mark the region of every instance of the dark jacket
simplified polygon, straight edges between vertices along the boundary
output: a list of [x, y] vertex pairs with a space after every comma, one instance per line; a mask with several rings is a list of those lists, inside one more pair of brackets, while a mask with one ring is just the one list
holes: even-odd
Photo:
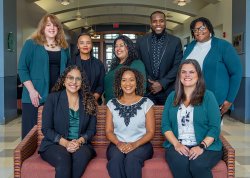
[[[104, 91], [104, 83], [105, 69], [103, 64], [100, 60], [95, 58], [96, 57], [92, 57], [88, 60], [92, 60], [90, 61], [91, 69], [91, 79], [89, 82], [90, 87], [90, 91], [93, 93], [99, 93], [101, 96]], [[68, 66], [72, 65], [76, 65], [82, 70], [80, 71], [84, 71], [84, 69], [82, 67], [80, 55], [78, 55], [69, 60], [68, 65]]]
[[159, 78], [154, 78], [152, 67], [153, 54], [152, 53], [152, 33], [150, 33], [138, 39], [136, 44], [139, 56], [139, 57], [143, 62], [145, 66], [146, 70], [147, 78], [152, 80], [156, 80], [161, 84], [164, 89], [164, 90], [168, 90], [169, 87], [173, 88], [174, 83], [176, 78], [178, 68], [183, 56], [182, 51], [182, 47], [180, 39], [174, 36], [167, 33], [166, 34], [165, 46], [162, 48], [162, 52], [161, 57], [162, 58], [159, 71]]
[[[44, 135], [44, 137], [41, 143], [40, 147], [39, 152], [42, 152], [46, 150], [49, 146], [54, 144], [58, 144], [59, 141], [61, 137], [62, 137], [67, 139], [68, 135], [69, 127], [69, 107], [68, 100], [66, 92], [66, 90], [65, 90], [57, 92], [51, 93], [48, 97], [43, 109], [42, 120], [42, 132]], [[94, 116], [88, 115], [85, 111], [82, 102], [82, 97], [80, 97], [79, 100], [79, 115], [80, 119], [79, 126], [79, 137], [84, 137], [86, 142], [91, 146], [90, 143], [93, 136], [95, 135], [96, 131], [96, 117]]]

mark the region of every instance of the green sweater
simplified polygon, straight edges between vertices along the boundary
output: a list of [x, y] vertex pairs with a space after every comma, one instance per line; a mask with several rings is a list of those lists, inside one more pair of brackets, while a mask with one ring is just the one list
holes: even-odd
[[[221, 124], [220, 126], [221, 120], [220, 113], [218, 104], [214, 95], [211, 91], [206, 90], [203, 100], [203, 101], [200, 105], [196, 106], [194, 106], [194, 111], [193, 118], [195, 137], [198, 144], [207, 136], [212, 137], [215, 139], [213, 143], [206, 149], [208, 150], [219, 151], [222, 149], [222, 144], [219, 138], [221, 129]], [[178, 139], [178, 131], [177, 114], [179, 106], [173, 106], [174, 97], [176, 92], [172, 92], [168, 97], [164, 107], [164, 111], [163, 111], [161, 127], [163, 135], [167, 131], [172, 131], [176, 138]], [[164, 147], [167, 148], [171, 146], [171, 144], [167, 139], [163, 144]]]
[[[208, 53], [205, 57], [203, 64], [202, 70], [206, 86], [207, 89], [213, 92], [216, 98], [219, 105], [221, 105], [226, 100], [233, 103], [237, 95], [239, 89], [242, 76], [242, 68], [241, 64], [240, 59], [233, 46], [228, 42], [222, 39], [217, 38], [212, 36], [211, 47]], [[184, 59], [186, 59], [193, 49], [197, 42], [195, 40], [190, 43], [184, 53]]]
[[[106, 104], [110, 99], [115, 98], [114, 93], [113, 85], [115, 72], [123, 66], [123, 64], [119, 64], [115, 69], [111, 70], [105, 75], [104, 82], [104, 93]], [[146, 74], [145, 67], [141, 60], [135, 60], [131, 63], [130, 67], [137, 70], [143, 74], [145, 80], [146, 78]], [[146, 87], [146, 82], [144, 82], [144, 87]]]
[[[18, 72], [22, 83], [29, 80], [33, 83], [34, 87], [38, 92], [42, 98], [39, 103], [43, 103], [45, 102], [49, 92], [49, 57], [47, 52], [44, 46], [37, 44], [34, 40], [30, 39], [25, 42], [25, 43], [22, 49], [19, 60], [18, 67]], [[63, 72], [66, 67], [67, 62], [69, 58], [69, 50], [67, 49], [61, 49], [60, 75]], [[29, 98], [29, 93], [26, 87], [23, 88], [22, 98], [22, 102], [25, 103], [31, 103], [30, 96]]]

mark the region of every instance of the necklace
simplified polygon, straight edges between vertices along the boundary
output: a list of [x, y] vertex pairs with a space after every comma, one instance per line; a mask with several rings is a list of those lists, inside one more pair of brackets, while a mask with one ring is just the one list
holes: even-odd
[[54, 48], [58, 45], [56, 43], [52, 44], [48, 44], [47, 42], [46, 46], [50, 48]]

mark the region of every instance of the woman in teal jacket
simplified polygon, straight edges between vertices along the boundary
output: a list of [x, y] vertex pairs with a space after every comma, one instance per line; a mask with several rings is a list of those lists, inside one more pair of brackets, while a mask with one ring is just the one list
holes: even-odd
[[[142, 61], [138, 59], [138, 54], [132, 40], [128, 37], [124, 35], [119, 35], [114, 41], [114, 49], [115, 57], [112, 62], [110, 71], [105, 75], [104, 80], [104, 95], [106, 103], [110, 100], [110, 99], [115, 98], [114, 93], [113, 84], [114, 80], [115, 72], [123, 66], [128, 66], [137, 70], [143, 74], [145, 80], [146, 78], [146, 74], [145, 67]], [[144, 92], [146, 88], [146, 82], [144, 82]]]
[[65, 39], [63, 28], [59, 20], [56, 16], [51, 14], [46, 14], [40, 21], [37, 29], [33, 34], [30, 39], [26, 41], [23, 47], [20, 55], [18, 67], [18, 71], [21, 81], [24, 85], [22, 96], [22, 138], [24, 138], [27, 134], [37, 122], [37, 116], [38, 106], [44, 103], [51, 89], [57, 80], [60, 75], [64, 70], [66, 66], [67, 62], [69, 58], [69, 54], [68, 45]]
[[222, 159], [222, 144], [219, 137], [220, 133], [220, 113], [219, 108], [213, 93], [205, 89], [205, 86], [200, 67], [196, 60], [189, 59], [182, 61], [177, 74], [175, 91], [170, 94], [165, 104], [162, 119], [162, 132], [165, 136], [167, 140], [163, 144], [166, 150], [166, 159], [171, 170], [175, 178], [212, 178], [211, 169]]
[[195, 40], [188, 45], [184, 53], [184, 59], [196, 59], [199, 63], [202, 69], [206, 85], [206, 88], [213, 92], [216, 98], [221, 110], [221, 115], [225, 114], [230, 108], [236, 97], [239, 89], [242, 76], [242, 68], [241, 64], [240, 59], [233, 46], [228, 42], [222, 39], [214, 37], [214, 32], [213, 27], [210, 21], [207, 18], [201, 17], [197, 19], [190, 23], [190, 28], [192, 36]]

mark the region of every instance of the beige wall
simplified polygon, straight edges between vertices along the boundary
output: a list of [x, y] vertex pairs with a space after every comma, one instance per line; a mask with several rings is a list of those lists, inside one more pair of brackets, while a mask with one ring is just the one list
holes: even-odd
[[204, 16], [205, 17], [209, 19], [213, 25], [215, 29], [215, 35], [220, 38], [222, 37], [222, 33], [225, 32], [226, 34], [226, 38], [223, 38], [226, 40], [230, 42], [232, 41], [232, 0], [221, 0], [221, 2], [214, 4], [210, 4], [200, 10], [197, 17], [190, 18], [184, 23], [182, 27], [180, 27], [174, 31], [175, 35], [180, 37], [182, 40], [183, 45], [187, 42], [183, 39], [189, 36], [191, 37], [189, 26], [192, 20], [198, 17]]

